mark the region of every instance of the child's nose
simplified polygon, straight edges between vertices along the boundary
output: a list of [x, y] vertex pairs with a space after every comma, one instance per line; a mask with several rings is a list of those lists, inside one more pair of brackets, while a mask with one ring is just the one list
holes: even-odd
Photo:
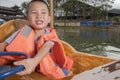
[[41, 18], [42, 16], [39, 12], [37, 15], [38, 18]]

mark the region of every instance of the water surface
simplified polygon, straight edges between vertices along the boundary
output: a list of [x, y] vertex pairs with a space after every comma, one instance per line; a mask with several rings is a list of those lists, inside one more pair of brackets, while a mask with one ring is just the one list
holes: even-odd
[[55, 27], [57, 31], [57, 33], [60, 39], [67, 41], [68, 43], [72, 45], [75, 49], [79, 51], [88, 53], [93, 54], [104, 56], [106, 56], [111, 58], [120, 59], [120, 31], [118, 30], [99, 28], [95, 28], [91, 27], [91, 28], [72, 27]]

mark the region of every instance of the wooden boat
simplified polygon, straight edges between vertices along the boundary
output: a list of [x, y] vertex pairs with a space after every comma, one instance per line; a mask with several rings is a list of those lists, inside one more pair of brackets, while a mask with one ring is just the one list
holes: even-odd
[[[101, 65], [114, 61], [113, 59], [108, 58], [100, 56], [90, 54], [77, 51], [68, 43], [66, 42], [61, 40], [62, 44], [63, 44], [66, 55], [67, 55], [73, 58], [74, 60], [74, 62], [71, 75], [61, 80], [70, 80], [74, 75], [79, 74], [82, 72], [85, 72], [83, 71], [89, 70]], [[0, 26], [0, 42], [4, 41], [7, 37], [8, 37], [14, 32], [20, 28], [24, 25], [27, 24], [25, 20], [19, 19], [15, 19], [17, 20], [11, 20], [7, 22]], [[15, 75], [5, 79], [6, 80], [50, 80], [50, 79], [39, 73], [35, 72], [29, 75], [21, 76]]]
[[[106, 58], [108, 57], [99, 56], [91, 54], [80, 52], [75, 50], [70, 44], [66, 42], [61, 40], [62, 43], [65, 51], [66, 55], [72, 57], [74, 60], [73, 69], [72, 67], [71, 75], [63, 79], [59, 79], [62, 80], [71, 80], [72, 78], [73, 77], [78, 74], [78, 75], [81, 74], [86, 71], [89, 70], [93, 69], [104, 64], [115, 61], [114, 59]], [[23, 26], [25, 24], [27, 24], [25, 20], [17, 19], [15, 20], [11, 20], [7, 22], [0, 26], [0, 42], [4, 41], [4, 40], [17, 30]], [[35, 72], [34, 72], [31, 74], [22, 76], [14, 75], [5, 79], [6, 80], [52, 80], [43, 75], [39, 73]], [[53, 0], [50, 0], [50, 5], [51, 9], [50, 7], [51, 22], [51, 26], [53, 26], [54, 19], [53, 18]]]

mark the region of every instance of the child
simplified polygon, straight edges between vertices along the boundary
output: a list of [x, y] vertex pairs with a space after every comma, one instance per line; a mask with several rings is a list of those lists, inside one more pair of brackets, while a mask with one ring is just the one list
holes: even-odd
[[32, 73], [36, 68], [38, 72], [40, 72], [50, 78], [54, 79], [58, 79], [63, 78], [68, 75], [73, 63], [73, 60], [65, 56], [65, 54], [61, 43], [56, 34], [55, 30], [52, 28], [48, 28], [47, 26], [50, 21], [49, 10], [48, 6], [45, 1], [41, 0], [33, 0], [29, 3], [28, 8], [27, 15], [27, 20], [30, 26], [26, 25], [21, 29], [16, 32], [5, 41], [6, 42], [0, 43], [0, 51], [14, 51], [23, 52], [30, 55], [32, 58], [20, 60], [18, 59], [21, 59], [21, 57], [5, 56], [5, 58], [1, 57], [0, 59], [3, 63], [0, 64], [2, 65], [8, 63], [7, 59], [8, 60], [19, 60], [19, 61], [14, 62], [15, 65], [24, 65], [25, 69], [17, 74], [22, 75], [28, 74]]

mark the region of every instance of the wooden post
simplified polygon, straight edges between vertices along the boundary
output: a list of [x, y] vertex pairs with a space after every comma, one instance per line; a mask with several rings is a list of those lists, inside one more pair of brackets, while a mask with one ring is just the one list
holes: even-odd
[[51, 17], [50, 21], [51, 19], [50, 25], [51, 23], [51, 27], [54, 27], [54, 12], [53, 8], [54, 4], [53, 5], [54, 1], [53, 3], [54, 0], [50, 0], [50, 19]]

